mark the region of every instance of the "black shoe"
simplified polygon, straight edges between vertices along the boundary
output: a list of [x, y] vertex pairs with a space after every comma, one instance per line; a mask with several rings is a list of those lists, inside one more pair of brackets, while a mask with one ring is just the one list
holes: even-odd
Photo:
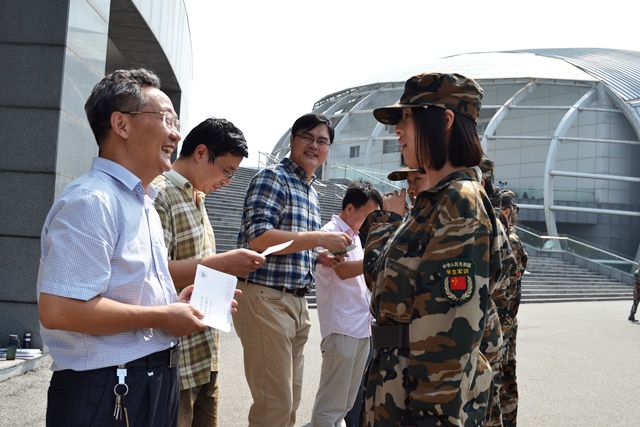
[[637, 321], [634, 316], [629, 316], [628, 320], [633, 322], [637, 322]]

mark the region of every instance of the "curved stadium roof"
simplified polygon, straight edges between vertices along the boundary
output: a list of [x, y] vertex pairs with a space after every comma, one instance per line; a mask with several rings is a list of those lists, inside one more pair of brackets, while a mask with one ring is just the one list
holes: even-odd
[[[467, 53], [441, 58], [418, 66], [402, 69], [376, 76], [363, 82], [360, 86], [389, 82], [403, 82], [413, 75], [429, 71], [454, 72], [472, 77], [476, 80], [507, 78], [540, 78], [570, 80], [601, 81], [606, 85], [624, 101], [632, 104], [640, 102], [640, 52], [634, 51], [594, 48], [561, 48], [557, 49], [536, 49], [489, 52]], [[340, 93], [338, 92], [321, 99], [317, 104]]]

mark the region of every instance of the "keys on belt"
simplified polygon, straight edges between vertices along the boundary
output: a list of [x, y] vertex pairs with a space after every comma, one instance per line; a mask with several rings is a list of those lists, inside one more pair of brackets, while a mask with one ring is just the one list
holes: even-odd
[[372, 344], [374, 349], [391, 348], [409, 348], [409, 324], [391, 325], [381, 325], [371, 324], [371, 334]]

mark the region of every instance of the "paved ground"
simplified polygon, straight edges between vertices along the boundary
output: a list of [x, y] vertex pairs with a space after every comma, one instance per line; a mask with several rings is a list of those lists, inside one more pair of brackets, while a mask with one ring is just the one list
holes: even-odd
[[[531, 304], [521, 306], [519, 317], [518, 362], [518, 376], [520, 388], [519, 427], [638, 426], [640, 415], [637, 392], [640, 379], [640, 324], [626, 321], [631, 301], [617, 302], [594, 302]], [[44, 425], [46, 394], [50, 372], [46, 362], [43, 367], [2, 381], [3, 396], [0, 400], [0, 426], [15, 427]], [[240, 343], [235, 333], [221, 334], [222, 346], [220, 427], [247, 426], [246, 417], [250, 403], [250, 395], [244, 378]], [[316, 311], [312, 309], [312, 334], [306, 348], [306, 356], [303, 400], [298, 413], [298, 426], [308, 426], [320, 369], [319, 330]]]

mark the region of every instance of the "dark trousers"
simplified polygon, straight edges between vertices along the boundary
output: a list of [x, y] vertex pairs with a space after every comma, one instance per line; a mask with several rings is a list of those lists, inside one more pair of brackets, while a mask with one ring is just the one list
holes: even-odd
[[640, 296], [633, 299], [633, 302], [630, 314], [630, 317], [635, 317], [636, 312], [638, 307], [638, 305], [640, 302]]
[[[63, 370], [54, 372], [49, 386], [46, 420], [46, 426], [82, 427], [125, 426], [124, 415], [121, 420], [114, 420], [115, 398], [114, 388], [118, 381], [115, 367], [99, 369], [86, 371]], [[128, 413], [129, 425], [137, 427], [148, 426], [174, 427], [177, 423], [179, 396], [179, 368], [171, 367], [153, 368], [150, 376], [147, 368], [128, 368], [125, 382], [128, 386], [128, 393], [122, 397]], [[118, 386], [118, 392], [122, 391], [124, 386]]]

